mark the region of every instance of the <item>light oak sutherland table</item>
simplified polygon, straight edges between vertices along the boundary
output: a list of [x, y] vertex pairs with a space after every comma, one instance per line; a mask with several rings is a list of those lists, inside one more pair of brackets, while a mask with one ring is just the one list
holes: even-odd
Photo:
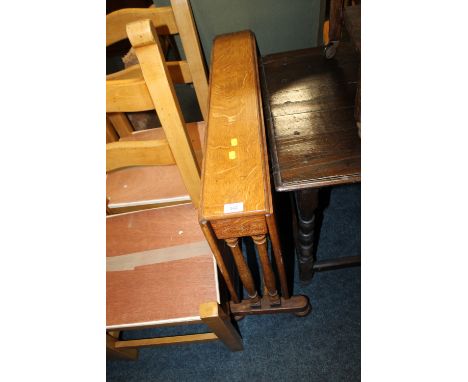
[[[307, 296], [290, 296], [288, 288], [279, 239], [273, 212], [265, 134], [258, 71], [255, 37], [249, 30], [217, 37], [214, 43], [211, 68], [211, 81], [208, 125], [206, 139], [206, 151], [202, 176], [202, 195], [200, 213], [200, 222], [204, 230], [213, 230], [217, 238], [224, 240], [229, 246], [241, 280], [248, 295], [248, 299], [240, 300], [226, 271], [222, 259], [216, 258], [231, 293], [231, 310], [234, 315], [260, 314], [282, 312], [290, 312], [300, 316], [309, 313], [310, 307]], [[252, 274], [242, 254], [239, 238], [248, 236], [252, 237], [258, 251], [263, 282], [263, 294], [256, 290]], [[277, 287], [272, 265], [268, 256], [267, 243], [268, 236], [270, 237], [272, 250], [279, 277], [280, 288]]]

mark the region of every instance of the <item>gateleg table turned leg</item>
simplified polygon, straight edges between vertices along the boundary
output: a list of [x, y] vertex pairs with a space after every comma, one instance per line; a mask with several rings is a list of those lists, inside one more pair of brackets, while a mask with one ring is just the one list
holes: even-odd
[[302, 282], [307, 282], [311, 281], [314, 271], [314, 255], [313, 251], [314, 247], [314, 242], [316, 215], [316, 210], [318, 206], [318, 188], [300, 190], [295, 192], [296, 217], [297, 217], [296, 225], [295, 240], [296, 251], [299, 267], [299, 277]]
[[249, 296], [250, 302], [252, 307], [257, 307], [261, 305], [261, 301], [256, 289], [253, 277], [247, 264], [244, 258], [241, 250], [239, 246], [238, 238], [230, 238], [225, 240], [227, 244], [230, 248], [240, 276], [243, 285], [247, 292]]
[[266, 242], [266, 235], [254, 235], [252, 237], [254, 242], [257, 247], [258, 252], [262, 269], [264, 284], [270, 300], [272, 306], [276, 305], [280, 305], [280, 297], [276, 288], [275, 281], [275, 277], [269, 260]]
[[272, 250], [275, 260], [279, 275], [282, 294], [282, 297], [286, 299], [290, 298], [287, 281], [286, 274], [285, 266], [284, 265], [281, 247], [275, 219], [274, 215], [270, 214], [266, 216], [266, 220], [268, 227], [272, 248]]

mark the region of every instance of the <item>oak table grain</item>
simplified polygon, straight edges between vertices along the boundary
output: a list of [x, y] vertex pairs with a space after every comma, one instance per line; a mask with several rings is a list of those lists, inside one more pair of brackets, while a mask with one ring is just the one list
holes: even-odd
[[[202, 191], [200, 213], [200, 222], [205, 230], [212, 230], [218, 239], [225, 241], [229, 247], [243, 285], [248, 295], [247, 299], [239, 300], [231, 285], [231, 311], [236, 315], [288, 312], [304, 315], [310, 310], [308, 300], [305, 296], [290, 296], [273, 209], [264, 123], [261, 99], [255, 38], [252, 32], [244, 31], [216, 37], [214, 42], [211, 66], [209, 113], [205, 147], [206, 149], [202, 174]], [[240, 248], [239, 241], [243, 237], [252, 237], [258, 251], [264, 288], [263, 293], [257, 291], [252, 274]], [[271, 242], [274, 261], [279, 277], [280, 288], [277, 288], [273, 268], [268, 255], [267, 242], [268, 236]], [[217, 258], [219, 266], [222, 260]]]
[[[314, 270], [327, 268], [326, 264], [314, 263], [314, 243], [315, 213], [318, 203], [318, 190], [322, 187], [359, 182], [361, 170], [360, 165], [360, 140], [354, 117], [354, 104], [359, 74], [360, 58], [351, 44], [342, 43], [332, 59], [325, 58], [322, 47], [274, 54], [264, 57], [262, 61], [262, 95], [269, 142], [272, 173], [276, 190], [280, 192], [292, 192], [294, 197], [296, 217], [294, 233], [301, 281], [310, 281]], [[355, 263], [361, 260], [355, 258], [345, 258], [327, 265], [334, 266], [349, 262]]]

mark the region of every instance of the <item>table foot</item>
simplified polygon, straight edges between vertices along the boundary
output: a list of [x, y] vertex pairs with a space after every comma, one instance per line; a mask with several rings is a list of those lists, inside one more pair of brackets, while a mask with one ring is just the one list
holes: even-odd
[[243, 300], [237, 304], [230, 301], [230, 311], [237, 321], [239, 316], [264, 314], [279, 313], [292, 313], [305, 316], [310, 312], [310, 305], [308, 297], [303, 295], [295, 295], [288, 299], [280, 298], [280, 305], [272, 305], [268, 295], [261, 298], [261, 307], [253, 309], [250, 305], [250, 300]]

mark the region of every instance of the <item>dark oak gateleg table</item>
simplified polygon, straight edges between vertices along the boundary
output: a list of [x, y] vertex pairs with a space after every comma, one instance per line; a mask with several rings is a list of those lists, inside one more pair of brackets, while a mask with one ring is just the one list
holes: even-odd
[[356, 91], [360, 76], [360, 55], [351, 44], [341, 43], [336, 55], [331, 59], [324, 58], [323, 47], [273, 54], [264, 57], [261, 64], [262, 82], [262, 93], [272, 173], [276, 192], [291, 192], [295, 206], [294, 227], [295, 246], [299, 264], [300, 278], [302, 282], [310, 281], [314, 272], [343, 266], [360, 264], [360, 257], [351, 256], [321, 262], [314, 260], [314, 239], [319, 189], [324, 187], [359, 182], [361, 177], [360, 157], [360, 142], [354, 114]]

